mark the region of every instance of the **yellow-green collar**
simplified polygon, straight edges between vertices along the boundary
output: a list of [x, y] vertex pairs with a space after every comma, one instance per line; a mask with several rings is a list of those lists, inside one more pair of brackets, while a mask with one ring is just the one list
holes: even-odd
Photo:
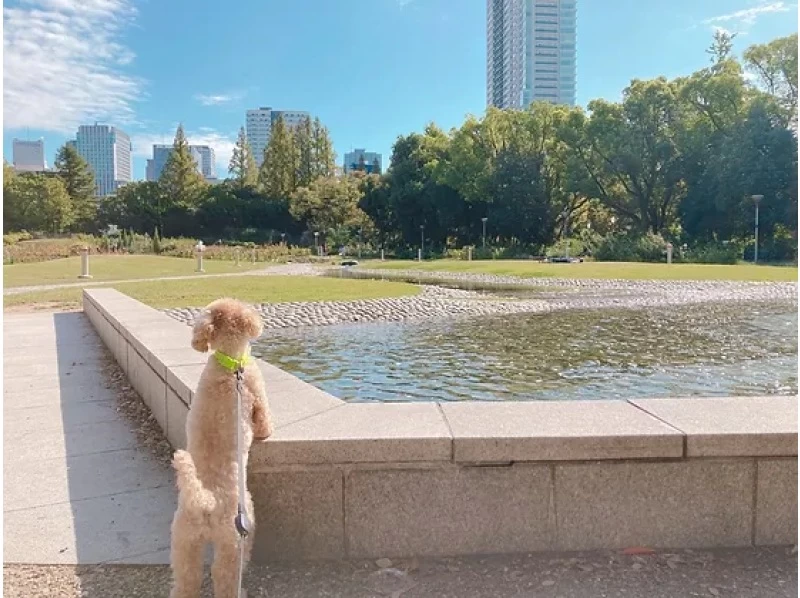
[[220, 365], [227, 370], [233, 373], [244, 369], [245, 366], [250, 362], [251, 358], [248, 350], [238, 360], [219, 351], [215, 351], [214, 356], [219, 364]]

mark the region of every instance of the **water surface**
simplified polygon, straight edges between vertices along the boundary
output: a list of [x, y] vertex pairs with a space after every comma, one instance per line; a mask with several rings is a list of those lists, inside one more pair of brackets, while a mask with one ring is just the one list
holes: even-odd
[[794, 306], [778, 305], [709, 305], [641, 310], [595, 310], [391, 323], [361, 324], [269, 331], [252, 352], [347, 401], [532, 400], [611, 399], [669, 396], [792, 395], [797, 393], [797, 314]]

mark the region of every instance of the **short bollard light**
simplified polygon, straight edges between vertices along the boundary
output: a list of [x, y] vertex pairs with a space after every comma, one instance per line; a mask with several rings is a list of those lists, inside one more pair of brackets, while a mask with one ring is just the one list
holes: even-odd
[[256, 250], [254, 247], [251, 251], [251, 258], [252, 264], [255, 264], [256, 262]]
[[201, 239], [195, 247], [196, 259], [196, 272], [202, 273], [205, 272], [203, 265], [203, 252], [205, 251], [205, 247]]
[[385, 261], [384, 253], [384, 249], [381, 249], [381, 261]]
[[472, 253], [473, 249], [472, 246], [468, 246], [468, 261], [472, 261]]
[[240, 250], [237, 246], [237, 248], [235, 248], [235, 263], [236, 267], [239, 267], [240, 265]]
[[667, 263], [667, 264], [671, 264], [672, 263], [673, 251], [673, 247], [672, 243], [667, 243], [666, 247]]
[[81, 279], [91, 279], [92, 277], [89, 272], [89, 248], [85, 245], [81, 250], [81, 273], [79, 277]]

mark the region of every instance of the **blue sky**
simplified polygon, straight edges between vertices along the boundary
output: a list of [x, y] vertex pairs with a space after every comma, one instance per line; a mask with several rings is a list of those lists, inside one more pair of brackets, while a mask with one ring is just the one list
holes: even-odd
[[[4, 13], [4, 154], [10, 162], [12, 138], [44, 138], [49, 166], [58, 146], [73, 136], [78, 124], [99, 121], [119, 126], [131, 135], [135, 151], [134, 178], [143, 178], [145, 161], [153, 143], [171, 142], [178, 121], [183, 123], [191, 142], [215, 146], [220, 177], [225, 175], [232, 146], [246, 109], [261, 106], [309, 111], [329, 127], [339, 159], [354, 146], [383, 153], [386, 165], [396, 136], [419, 130], [432, 120], [446, 129], [461, 123], [466, 114], [481, 114], [485, 109], [485, 0], [291, 0], [239, 0], [223, 3], [182, 0], [5, 0]], [[797, 3], [781, 0], [578, 0], [578, 103], [599, 97], [616, 99], [632, 78], [684, 75], [704, 65], [714, 26], [737, 32], [735, 51], [797, 31]]]

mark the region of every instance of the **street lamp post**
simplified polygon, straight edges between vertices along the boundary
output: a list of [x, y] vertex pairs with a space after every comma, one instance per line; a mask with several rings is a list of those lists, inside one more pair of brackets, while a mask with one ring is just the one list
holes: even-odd
[[362, 254], [363, 234], [363, 227], [359, 227], [359, 241], [358, 254], [358, 258], [361, 259]]
[[565, 257], [566, 261], [569, 261], [569, 209], [567, 208], [563, 213], [565, 221], [564, 222], [564, 236], [566, 241], [565, 248]]
[[315, 247], [317, 255], [318, 256], [320, 255], [319, 240], [319, 232], [314, 232], [315, 243]]
[[420, 263], [422, 261], [422, 257], [424, 253], [424, 225], [420, 225], [421, 240], [420, 251], [419, 259]]
[[285, 244], [285, 239], [286, 233], [284, 232], [282, 233], [281, 234], [281, 241], [284, 246]]
[[484, 218], [481, 218], [483, 228], [482, 233], [482, 241], [483, 249], [485, 252], [486, 246], [486, 227], [488, 218], [486, 217], [482, 217]]
[[754, 238], [755, 242], [754, 253], [754, 263], [757, 264], [758, 262], [759, 234], [759, 205], [764, 196], [762, 195], [752, 195], [751, 198], [753, 199], [755, 206], [755, 219]]

